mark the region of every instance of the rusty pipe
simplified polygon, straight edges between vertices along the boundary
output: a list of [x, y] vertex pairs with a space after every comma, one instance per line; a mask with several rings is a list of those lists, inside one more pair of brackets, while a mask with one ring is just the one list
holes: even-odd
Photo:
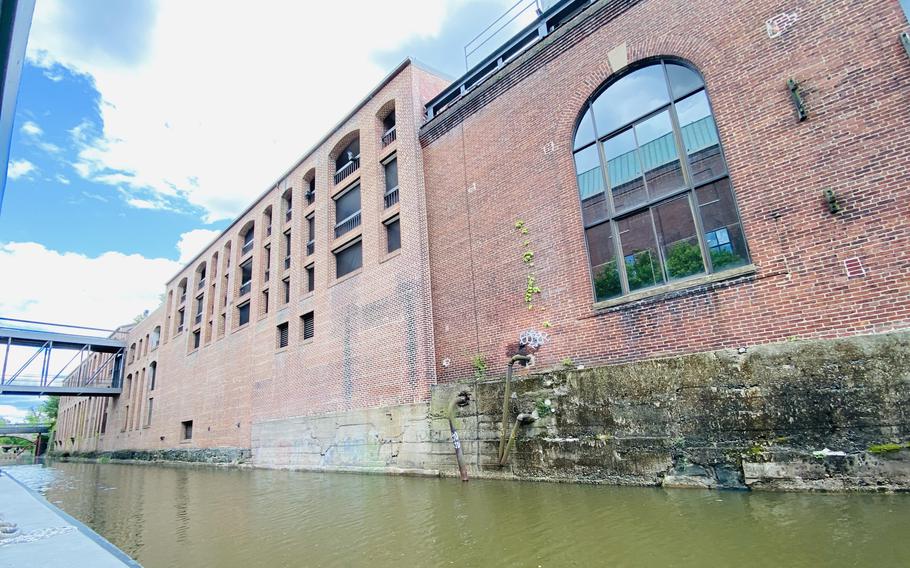
[[470, 396], [467, 391], [463, 391], [452, 397], [447, 410], [447, 418], [449, 423], [451, 435], [461, 479], [464, 483], [469, 480], [466, 466], [464, 462], [463, 453], [460, 440], [457, 433], [454, 416], [455, 406], [464, 407], [470, 402]]
[[511, 382], [513, 371], [513, 365], [517, 362], [522, 362], [526, 363], [531, 360], [529, 356], [521, 354], [516, 354], [509, 360], [504, 388], [501, 437], [498, 452], [498, 462], [502, 464], [505, 453], [507, 441], [507, 435], [510, 411]]

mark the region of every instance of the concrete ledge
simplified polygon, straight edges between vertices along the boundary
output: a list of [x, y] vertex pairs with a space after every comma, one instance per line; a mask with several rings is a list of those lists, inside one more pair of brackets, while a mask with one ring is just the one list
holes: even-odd
[[0, 538], [0, 555], [3, 567], [20, 568], [40, 567], [45, 568], [88, 568], [141, 567], [138, 563], [84, 524], [59, 509], [4, 471], [0, 475], [0, 515], [5, 521], [17, 524], [18, 532]]

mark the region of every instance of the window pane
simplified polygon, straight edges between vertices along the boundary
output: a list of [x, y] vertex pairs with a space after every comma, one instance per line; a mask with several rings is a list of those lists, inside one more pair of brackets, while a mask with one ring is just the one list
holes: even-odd
[[398, 178], [397, 159], [394, 159], [384, 165], [385, 171], [385, 188], [387, 192], [397, 187], [398, 187]]
[[703, 86], [703, 82], [699, 74], [687, 67], [677, 64], [668, 63], [666, 66], [673, 98], [677, 99], [698, 89]]
[[249, 316], [250, 304], [248, 303], [238, 308], [238, 321], [239, 325], [243, 325], [249, 322]]
[[315, 275], [314, 266], [306, 267], [307, 279], [307, 292], [313, 292], [315, 287]]
[[575, 158], [578, 187], [581, 200], [584, 222], [587, 225], [606, 218], [607, 213], [605, 203], [603, 179], [600, 161], [596, 145], [593, 145], [575, 154]]
[[658, 65], [653, 65], [634, 72], [622, 78], [611, 86], [593, 102], [594, 116], [597, 126], [598, 134], [605, 135], [627, 124], [664, 105], [670, 103], [662, 67]]
[[580, 122], [575, 136], [574, 149], [577, 149], [594, 141], [595, 137], [594, 127], [593, 123], [591, 110], [589, 109]]
[[650, 211], [645, 211], [619, 221], [618, 222], [622, 251], [630, 291], [662, 283], [664, 279], [657, 251]]
[[714, 120], [711, 112], [706, 93], [702, 91], [675, 104], [683, 141], [688, 157], [693, 180], [696, 183], [710, 179], [724, 173], [725, 167], [719, 144], [719, 138]]
[[341, 277], [362, 267], [362, 243], [359, 242], [337, 253], [336, 254], [336, 277]]
[[250, 281], [252, 277], [252, 265], [251, 261], [241, 265], [241, 282], [244, 283]]
[[621, 211], [645, 202], [647, 197], [641, 175], [641, 167], [633, 131], [628, 130], [607, 140], [603, 144], [607, 164], [607, 168], [614, 206], [617, 211]]
[[688, 196], [683, 196], [664, 203], [654, 208], [654, 220], [665, 261], [667, 275], [670, 280], [677, 279], [704, 272], [704, 265], [693, 219]]
[[635, 126], [635, 132], [644, 169], [644, 173], [649, 195], [652, 199], [665, 195], [684, 186], [682, 171], [670, 117], [669, 110], [654, 116]]
[[591, 270], [595, 292], [596, 300], [600, 301], [620, 295], [622, 291], [613, 245], [610, 223], [603, 223], [585, 231], [587, 239]]
[[721, 270], [745, 264], [749, 261], [744, 238], [728, 178], [726, 178], [695, 190], [696, 196], [714, 271]]
[[400, 232], [400, 220], [396, 220], [386, 225], [387, 235], [387, 252], [391, 253], [401, 247]]
[[340, 222], [360, 211], [360, 187], [358, 185], [336, 200], [336, 223]]

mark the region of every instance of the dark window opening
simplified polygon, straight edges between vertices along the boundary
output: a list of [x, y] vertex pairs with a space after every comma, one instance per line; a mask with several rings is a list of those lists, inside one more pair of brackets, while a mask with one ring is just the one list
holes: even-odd
[[356, 184], [349, 190], [339, 197], [335, 198], [335, 236], [336, 238], [352, 230], [361, 224], [361, 192], [360, 185]]
[[315, 269], [314, 265], [311, 265], [306, 268], [307, 288], [307, 292], [313, 292], [315, 288]]
[[148, 398], [147, 405], [147, 413], [146, 422], [145, 426], [147, 427], [151, 426], [153, 413], [154, 398]]
[[400, 219], [397, 218], [386, 224], [386, 235], [387, 253], [390, 253], [400, 249], [401, 245], [400, 224]]
[[201, 331], [197, 330], [197, 331], [193, 332], [193, 349], [198, 349], [200, 345], [201, 335]]
[[277, 325], [277, 337], [278, 349], [283, 348], [288, 346], [288, 322]]
[[314, 312], [310, 312], [301, 316], [301, 331], [303, 339], [306, 340], [312, 339], [314, 337], [315, 329], [315, 325]]
[[238, 326], [243, 326], [249, 322], [250, 314], [250, 302], [245, 303], [245, 304], [238, 306]]
[[191, 440], [193, 435], [193, 421], [192, 420], [186, 421], [181, 422], [181, 428], [182, 440]]
[[357, 241], [356, 243], [335, 253], [336, 265], [336, 278], [340, 278], [362, 267], [362, 241]]
[[394, 158], [384, 164], [385, 180], [384, 207], [388, 208], [399, 202], [399, 188], [398, 175], [397, 158]]
[[289, 277], [282, 280], [283, 296], [283, 303], [287, 305], [290, 301], [290, 292], [291, 288], [290, 279]]

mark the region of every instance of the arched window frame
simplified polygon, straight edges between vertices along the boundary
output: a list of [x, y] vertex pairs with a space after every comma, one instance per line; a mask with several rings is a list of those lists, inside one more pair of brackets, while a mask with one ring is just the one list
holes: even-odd
[[[577, 182], [582, 212], [593, 292], [597, 301], [616, 299], [644, 289], [668, 284], [672, 280], [717, 273], [749, 263], [750, 259], [739, 211], [729, 178], [729, 172], [707, 88], [703, 77], [695, 67], [685, 61], [670, 57], [659, 57], [645, 60], [614, 76], [601, 85], [581, 108], [573, 135], [573, 159], [575, 159]], [[607, 155], [603, 145], [666, 112], [670, 118], [672, 138], [684, 184], [670, 192], [652, 197], [625, 209], [617, 210], [611, 188]], [[647, 68], [660, 66], [669, 101], [604, 132], [597, 130], [595, 103], [621, 80]], [[665, 260], [661, 235], [655, 225], [653, 210], [682, 198], [687, 200], [700, 255], [703, 269], [681, 277], [675, 275], [671, 276]], [[703, 92], [716, 137], [719, 164], [723, 167], [722, 172], [696, 181], [691, 171], [690, 156], [684, 143], [676, 106], [685, 100], [693, 100]], [[711, 252], [716, 249], [716, 234], [710, 247], [702, 223], [702, 212], [696, 194], [704, 188], [726, 183], [715, 190], [729, 192], [729, 204], [735, 217], [735, 227], [739, 232], [735, 251], [736, 263], [713, 266]], [[661, 272], [660, 281], [631, 289], [628, 270], [636, 261], [629, 261], [629, 254], [624, 257], [619, 224], [634, 217], [639, 217], [646, 212], [650, 218], [654, 247]], [[581, 176], [592, 171], [579, 172], [579, 154], [596, 147], [597, 166], [600, 170], [601, 192], [590, 194], [596, 197], [603, 193], [605, 216], [592, 220], [586, 218]], [[700, 81], [699, 86], [675, 95], [666, 65], [677, 65], [685, 68], [696, 75]], [[590, 231], [604, 225], [608, 228], [601, 238], [608, 240], [612, 258], [596, 266], [592, 254]], [[605, 266], [613, 261], [619, 288], [616, 293], [601, 295], [595, 269]], [[638, 164], [641, 170], [637, 175], [644, 180], [648, 172], [645, 168], [640, 146], [636, 138]], [[579, 144], [578, 138], [584, 126], [592, 130], [592, 138]], [[611, 289], [615, 288], [616, 282], [611, 282]]]

